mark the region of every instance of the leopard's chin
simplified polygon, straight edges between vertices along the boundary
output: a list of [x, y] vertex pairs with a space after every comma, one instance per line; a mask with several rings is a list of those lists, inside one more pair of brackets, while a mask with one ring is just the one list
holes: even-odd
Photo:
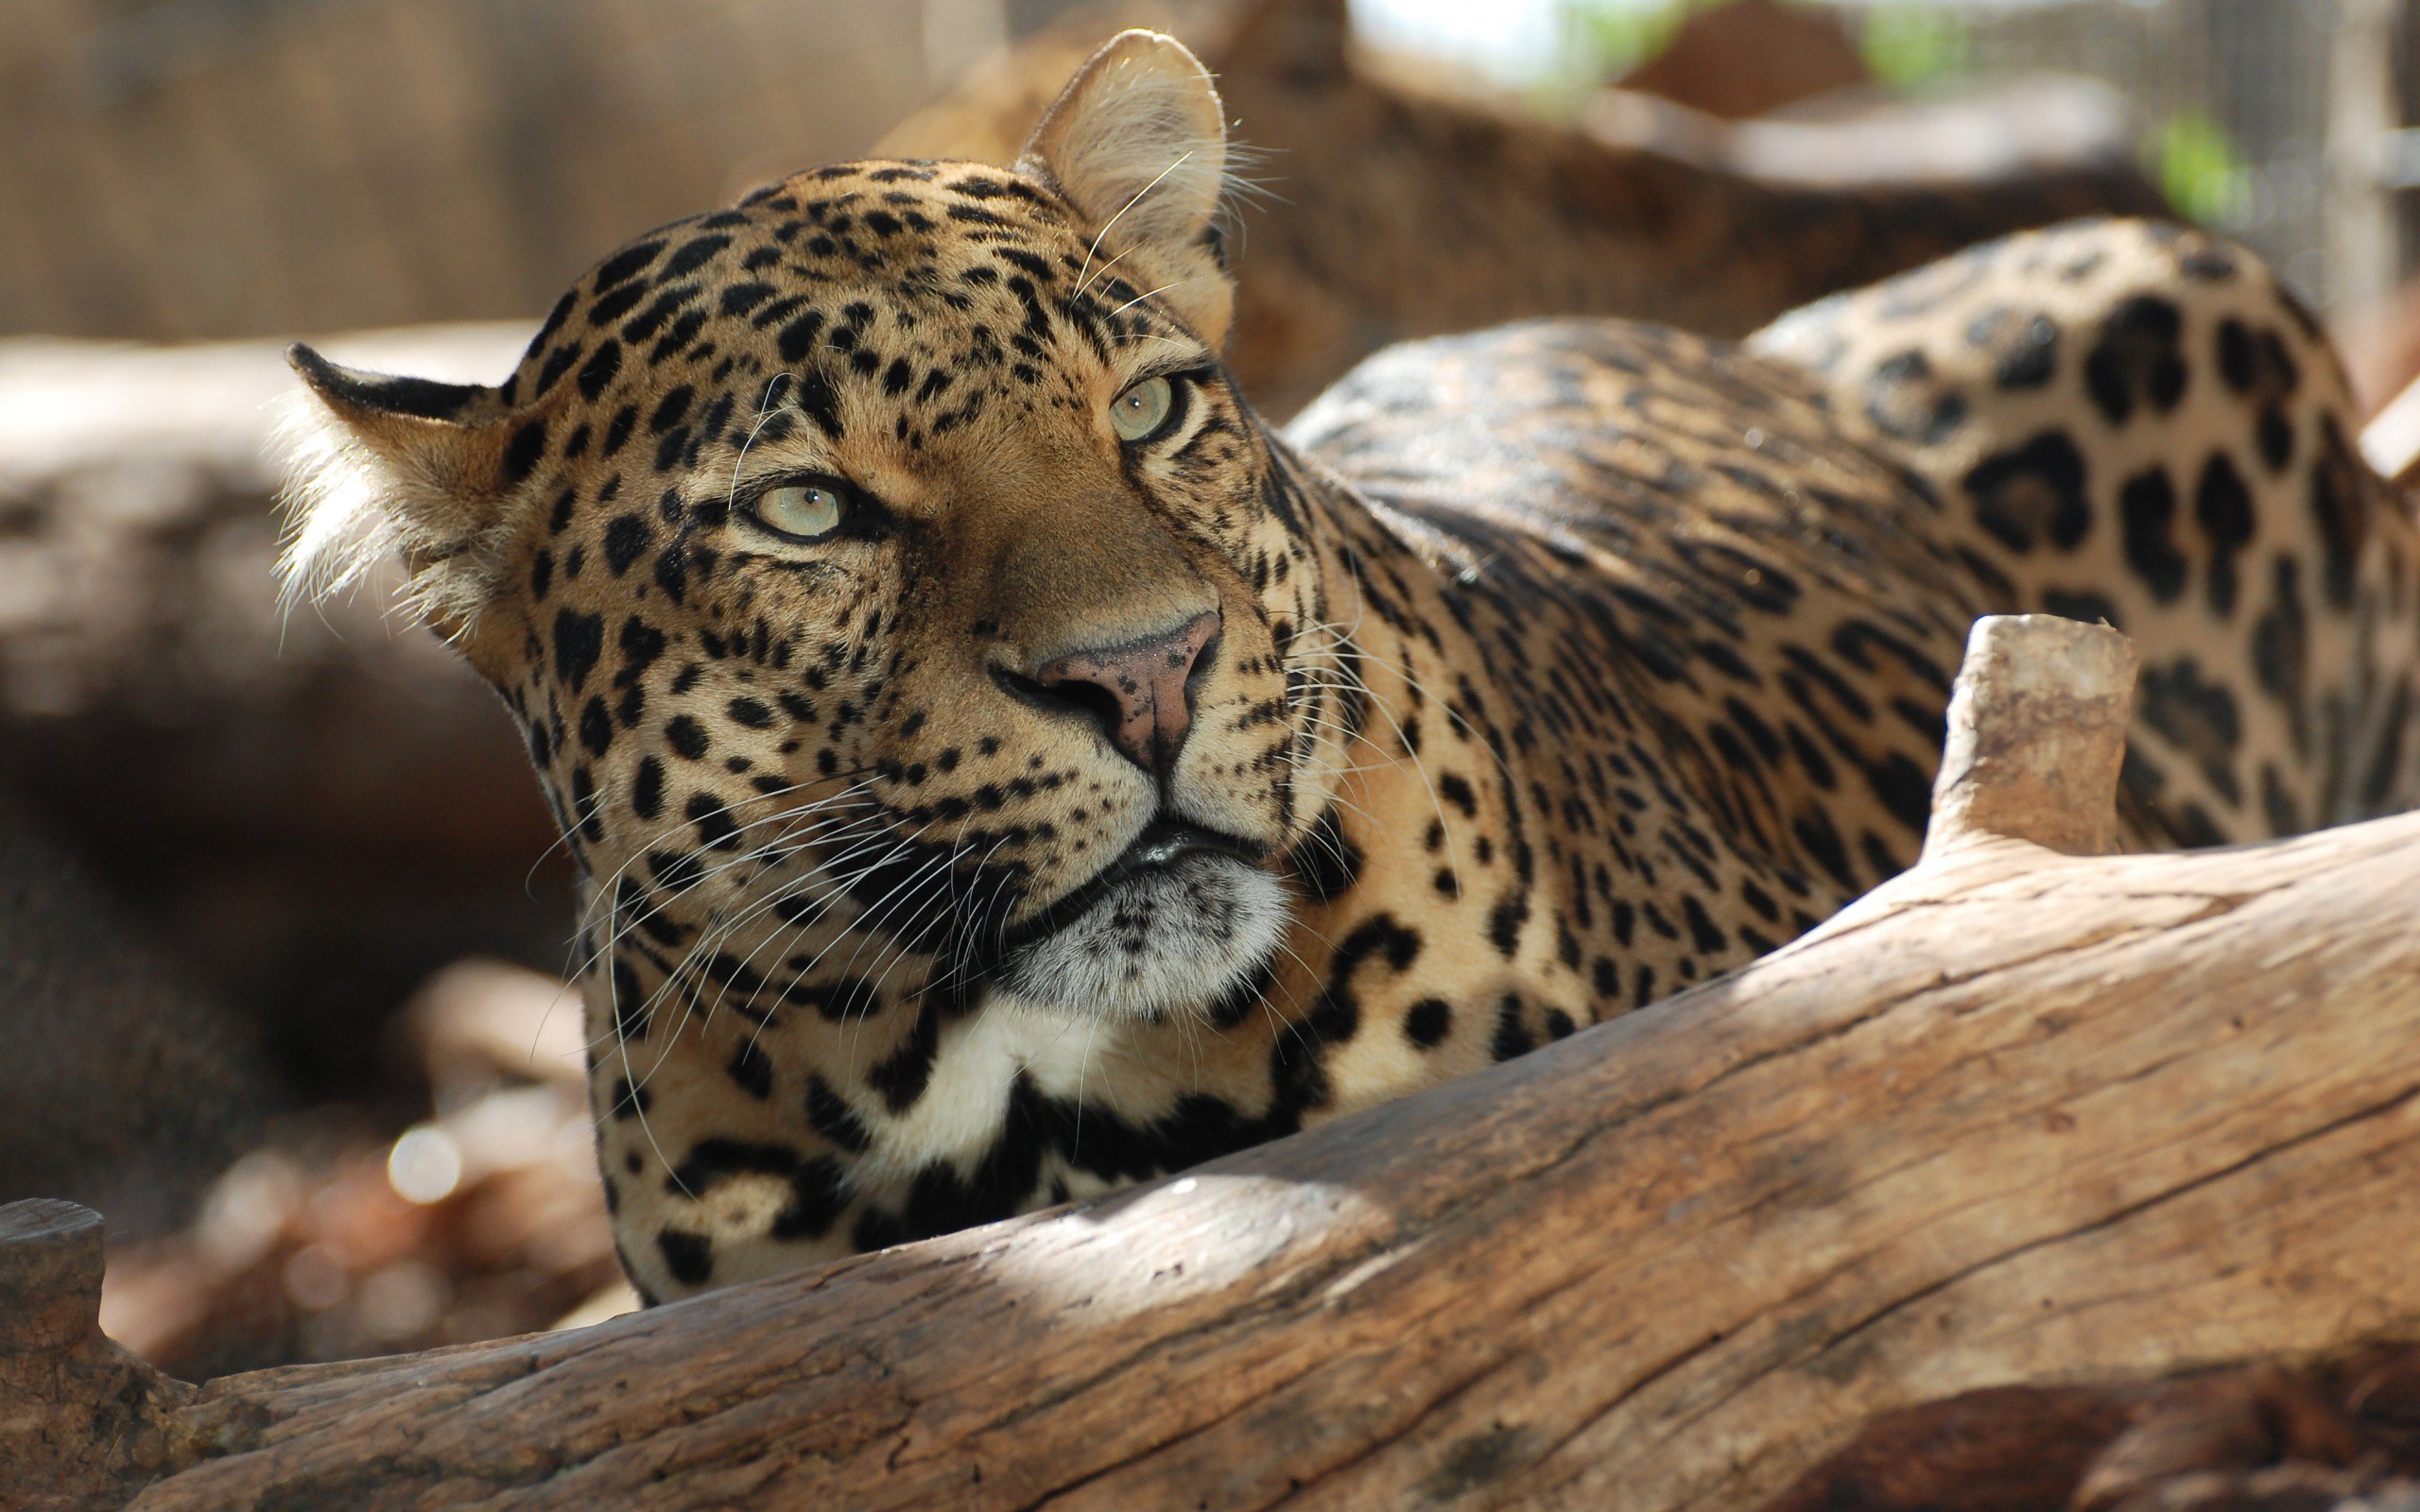
[[994, 977], [998, 987], [1032, 1006], [1086, 1017], [1145, 1021], [1174, 1013], [1201, 1012], [1261, 968], [1279, 947], [1290, 919], [1289, 896], [1282, 884], [1262, 868], [1224, 850], [1195, 846], [1123, 867], [1087, 889], [1078, 910], [1054, 910], [1065, 921], [1019, 944], [1007, 954]]

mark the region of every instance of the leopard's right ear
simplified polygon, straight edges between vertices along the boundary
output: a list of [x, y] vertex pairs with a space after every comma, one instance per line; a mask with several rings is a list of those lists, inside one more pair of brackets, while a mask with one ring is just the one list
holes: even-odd
[[495, 388], [362, 372], [334, 363], [299, 342], [286, 354], [307, 387], [288, 416], [285, 543], [279, 569], [287, 604], [337, 593], [389, 555], [402, 561], [411, 608], [447, 639], [463, 639], [493, 594], [505, 554], [505, 529], [515, 492], [532, 472], [544, 443], [543, 421], [516, 419]]
[[1223, 344], [1233, 315], [1233, 288], [1220, 260], [1213, 224], [1226, 182], [1229, 151], [1222, 105], [1206, 69], [1193, 54], [1170, 36], [1130, 29], [1110, 40], [1080, 71], [1035, 128], [1017, 166], [1059, 191], [1075, 209], [1099, 258], [1122, 264], [1120, 276], [1174, 310], [1213, 348]]

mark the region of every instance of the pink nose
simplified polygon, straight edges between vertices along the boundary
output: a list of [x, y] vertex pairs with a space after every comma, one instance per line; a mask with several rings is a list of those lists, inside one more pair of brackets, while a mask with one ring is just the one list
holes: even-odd
[[1154, 777], [1165, 777], [1172, 767], [1190, 728], [1191, 712], [1186, 684], [1199, 660], [1222, 625], [1219, 612], [1201, 613], [1171, 632], [1123, 644], [1077, 650], [1045, 663], [1033, 679], [1045, 691], [1096, 713], [1115, 748]]

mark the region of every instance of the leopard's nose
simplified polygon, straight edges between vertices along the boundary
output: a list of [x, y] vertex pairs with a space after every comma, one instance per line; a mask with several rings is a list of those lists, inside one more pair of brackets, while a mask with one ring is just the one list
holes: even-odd
[[1116, 644], [1082, 648], [1054, 657], [1037, 668], [1029, 679], [1037, 702], [1053, 703], [1094, 719], [1118, 750], [1155, 779], [1167, 778], [1191, 728], [1193, 677], [1208, 661], [1204, 653], [1219, 637], [1222, 618], [1216, 610], [1197, 615], [1172, 630]]

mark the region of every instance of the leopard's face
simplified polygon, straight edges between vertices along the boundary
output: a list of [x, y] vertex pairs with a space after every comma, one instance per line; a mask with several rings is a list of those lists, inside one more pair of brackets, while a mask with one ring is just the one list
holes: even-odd
[[[590, 942], [600, 961], [626, 940], [675, 973], [684, 958], [717, 981], [814, 993], [917, 957], [935, 985], [989, 987], [1056, 1010], [1130, 1018], [1208, 1005], [1248, 981], [1279, 945], [1289, 913], [1284, 863], [1329, 785], [1313, 697], [1327, 655], [1319, 560], [1272, 455], [1217, 359], [1228, 296], [1205, 229], [1146, 219], [1147, 240], [1120, 240], [1107, 200], [1053, 179], [968, 165], [869, 163], [819, 170], [754, 193], [734, 208], [650, 234], [603, 261], [562, 300], [511, 380], [495, 391], [354, 377], [306, 356], [305, 376], [384, 463], [389, 523], [435, 618], [505, 695], [597, 902]], [[458, 527], [407, 536], [411, 488], [485, 503]], [[391, 455], [432, 437], [449, 443], [431, 460]]]

